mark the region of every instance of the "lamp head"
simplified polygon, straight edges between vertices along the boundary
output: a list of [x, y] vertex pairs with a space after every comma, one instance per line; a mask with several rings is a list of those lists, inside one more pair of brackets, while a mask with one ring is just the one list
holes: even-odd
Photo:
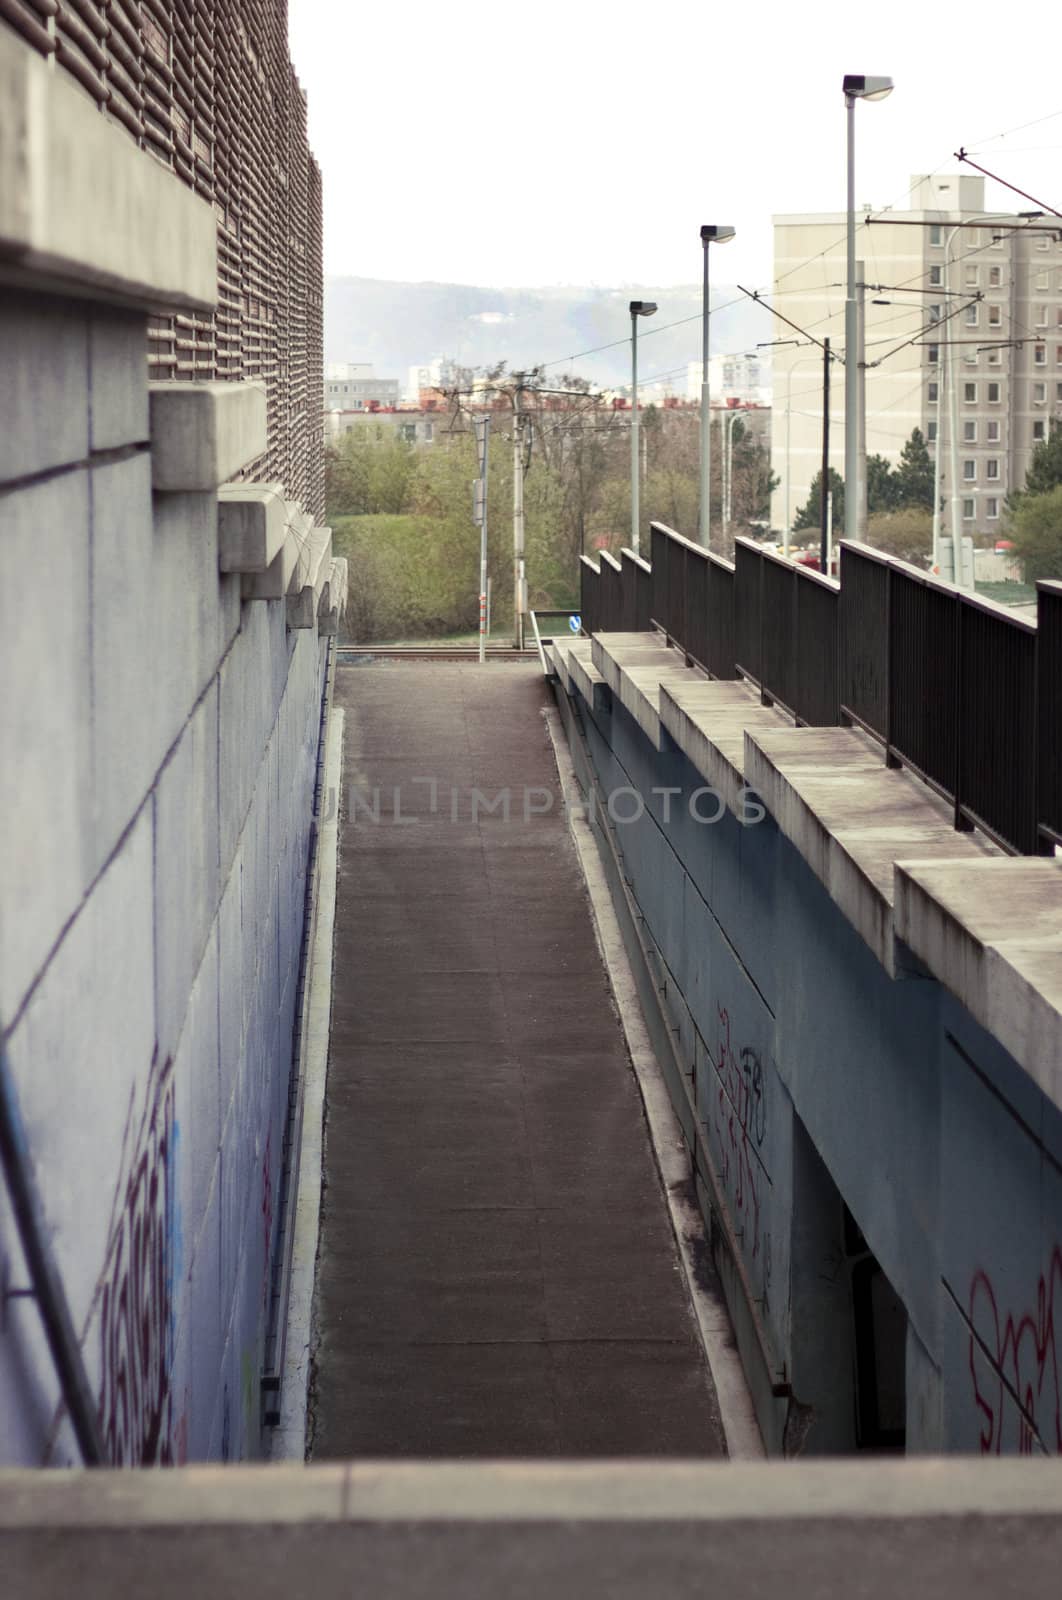
[[632, 316], [642, 316], [647, 317], [655, 314], [658, 308], [656, 302], [640, 301], [632, 301], [629, 304], [629, 309]]
[[893, 79], [886, 76], [845, 75], [843, 82], [843, 91], [847, 99], [861, 99], [875, 101], [884, 99], [891, 93], [894, 87]]
[[734, 227], [726, 225], [702, 225], [700, 229], [701, 242], [706, 244], [710, 242], [720, 244], [734, 239], [736, 231]]

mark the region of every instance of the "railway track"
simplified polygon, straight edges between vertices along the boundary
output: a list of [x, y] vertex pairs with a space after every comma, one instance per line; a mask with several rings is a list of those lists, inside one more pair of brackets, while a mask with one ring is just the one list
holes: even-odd
[[[376, 660], [440, 662], [476, 662], [478, 658], [478, 646], [434, 645], [430, 643], [422, 646], [340, 646], [337, 651], [337, 663], [342, 664], [353, 664]], [[486, 659], [493, 662], [514, 662], [526, 664], [539, 660], [536, 648], [518, 650], [510, 646], [488, 646], [486, 652]]]

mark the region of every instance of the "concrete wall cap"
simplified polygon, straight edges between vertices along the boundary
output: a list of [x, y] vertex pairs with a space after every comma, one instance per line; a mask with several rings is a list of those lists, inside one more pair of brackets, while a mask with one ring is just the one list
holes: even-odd
[[209, 381], [201, 382], [162, 382], [149, 384], [152, 473], [153, 488], [159, 492], [216, 491], [226, 480], [265, 452], [267, 444], [266, 391], [263, 383]]
[[216, 220], [211, 206], [139, 147], [121, 127], [106, 119], [76, 86], [6, 28], [0, 29], [0, 104], [4, 109], [4, 129], [0, 144], [0, 278], [38, 288], [89, 294], [149, 309], [213, 309], [217, 300]]
[[246, 482], [221, 485], [218, 490], [219, 564], [221, 571], [264, 572], [281, 548], [287, 531], [288, 517], [282, 484]]
[[309, 628], [315, 625], [322, 593], [330, 570], [331, 558], [332, 531], [329, 527], [314, 528], [300, 546], [295, 568], [289, 585], [287, 614], [288, 626], [294, 628]]

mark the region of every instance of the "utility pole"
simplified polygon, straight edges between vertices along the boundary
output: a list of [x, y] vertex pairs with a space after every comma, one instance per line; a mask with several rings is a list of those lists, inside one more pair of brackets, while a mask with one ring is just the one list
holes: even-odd
[[857, 279], [856, 289], [858, 385], [857, 426], [858, 520], [858, 538], [865, 541], [868, 516], [868, 480], [866, 434], [866, 375], [867, 371], [865, 321], [865, 262], [856, 261]]
[[513, 440], [513, 520], [514, 546], [514, 648], [522, 651], [524, 644], [524, 618], [527, 607], [525, 564], [524, 501], [524, 461], [523, 434], [524, 418], [520, 405], [525, 373], [515, 373]]
[[[830, 394], [830, 338], [823, 340], [823, 420], [822, 435], [820, 571], [827, 576], [830, 514], [829, 476]], [[851, 492], [855, 492], [856, 486], [853, 481]]]
[[479, 648], [479, 663], [484, 664], [487, 632], [487, 498], [490, 416], [486, 414], [473, 419], [478, 455], [479, 475], [473, 484], [473, 522], [480, 527]]

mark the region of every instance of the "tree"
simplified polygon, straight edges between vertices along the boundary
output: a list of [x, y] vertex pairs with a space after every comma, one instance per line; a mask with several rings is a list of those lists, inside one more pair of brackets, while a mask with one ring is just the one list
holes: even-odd
[[899, 480], [891, 465], [885, 457], [876, 454], [868, 456], [866, 465], [867, 475], [867, 506], [868, 516], [893, 509], [901, 503], [901, 494]]
[[924, 508], [909, 505], [868, 516], [866, 539], [868, 544], [881, 551], [917, 565], [922, 565], [929, 558], [932, 548], [932, 516]]
[[[1041, 492], [1026, 492], [1020, 495], [1018, 505], [1010, 514], [1008, 528], [1027, 583], [1039, 578], [1062, 578], [1062, 481]], [[1033, 469], [1031, 464], [1026, 480], [1027, 486]], [[1062, 437], [1062, 430], [1053, 429], [1052, 433]]]
[[[793, 522], [793, 531], [821, 528], [821, 497], [822, 477], [821, 468], [812, 480], [807, 501], [799, 510]], [[832, 525], [836, 529], [843, 525], [845, 513], [844, 496], [844, 484], [839, 474], [831, 466], [828, 477], [829, 490], [832, 497]]]
[[1050, 419], [1048, 437], [1034, 446], [1026, 473], [1024, 489], [1013, 493], [1007, 498], [1007, 510], [1016, 512], [1026, 497], [1046, 494], [1062, 483], [1062, 423], [1057, 419]]
[[925, 440], [920, 430], [916, 427], [903, 447], [899, 464], [895, 476], [897, 487], [897, 498], [894, 503], [899, 505], [922, 507], [932, 512], [935, 493], [935, 468]]

